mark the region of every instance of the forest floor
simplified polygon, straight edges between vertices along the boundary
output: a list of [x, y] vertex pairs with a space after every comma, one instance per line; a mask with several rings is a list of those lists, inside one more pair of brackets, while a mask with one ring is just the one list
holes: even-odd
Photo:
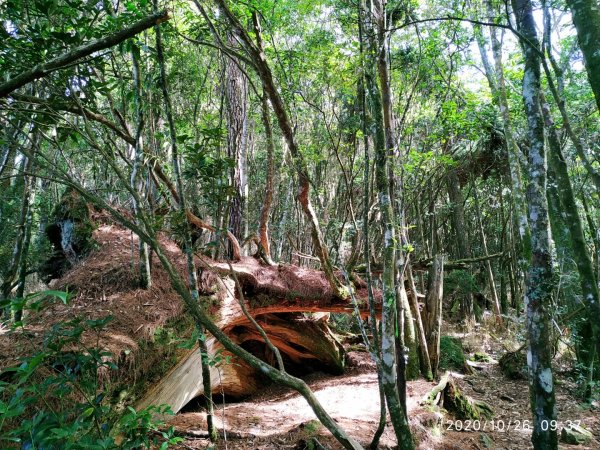
[[[116, 226], [103, 225], [93, 233], [99, 247], [77, 266], [52, 284], [51, 288], [75, 292], [68, 306], [58, 301], [29, 317], [27, 326], [15, 332], [0, 331], [0, 369], [18, 364], [19, 358], [40, 348], [45, 329], [78, 316], [95, 320], [110, 314], [115, 318], [99, 333], [84, 333], [83, 339], [118, 356], [120, 364], [127, 368], [113, 382], [130, 382], [144, 375], [144, 383], [152, 383], [151, 371], [158, 377], [170, 366], [161, 364], [177, 358], [173, 351], [146, 342], [149, 338], [172, 322], [183, 325], [175, 331], [181, 334], [187, 331], [182, 304], [170, 287], [165, 273], [155, 260], [153, 268], [154, 287], [147, 291], [136, 288], [132, 256], [136, 243], [132, 235]], [[466, 336], [447, 326], [443, 333], [459, 338], [466, 353], [484, 352], [493, 358], [489, 363], [477, 363], [478, 369], [468, 375], [455, 374], [454, 379], [465, 394], [491, 405], [495, 413], [494, 422], [468, 424], [434, 413], [431, 407], [421, 405], [421, 399], [436, 385], [421, 379], [409, 382], [407, 388], [408, 415], [415, 435], [423, 450], [531, 449], [529, 424], [531, 420], [527, 380], [508, 380], [500, 371], [497, 361], [506, 350], [509, 333], [499, 336], [482, 328]], [[221, 404], [217, 395], [216, 425], [227, 434], [217, 445], [217, 449], [254, 449], [310, 449], [315, 439], [326, 448], [336, 449], [340, 446], [317, 420], [305, 400], [295, 392], [269, 384], [253, 396], [241, 402]], [[379, 395], [375, 368], [367, 352], [353, 349], [348, 354], [347, 370], [339, 377], [314, 372], [305, 379], [325, 408], [347, 432], [365, 446], [369, 444], [379, 421]], [[558, 421], [558, 429], [569, 422], [579, 422], [594, 434], [596, 440], [586, 446], [561, 445], [562, 449], [600, 450], [600, 405], [583, 405], [575, 396], [575, 384], [567, 376], [568, 364], [558, 359], [555, 366]], [[203, 449], [211, 446], [202, 436], [206, 429], [205, 413], [187, 407], [169, 421], [185, 439], [179, 449]], [[176, 245], [162, 236], [162, 242], [168, 254], [183, 273], [185, 269], [185, 261]], [[381, 449], [390, 448], [396, 443], [389, 419], [379, 445]], [[513, 338], [511, 344], [518, 346], [520, 339]], [[464, 431], [457, 431], [461, 424]]]
[[[441, 416], [432, 412], [431, 407], [420, 405], [421, 399], [436, 385], [421, 379], [409, 382], [407, 389], [407, 406], [412, 428], [420, 442], [419, 450], [465, 450], [476, 449], [519, 450], [531, 448], [530, 412], [527, 380], [509, 380], [502, 374], [496, 361], [487, 363], [478, 363], [478, 368], [470, 375], [453, 374], [455, 380], [464, 393], [475, 399], [484, 401], [491, 405], [495, 414], [493, 420], [474, 423], [456, 421], [449, 415]], [[341, 448], [324, 427], [318, 422], [305, 400], [298, 394], [288, 389], [270, 386], [245, 401], [218, 406], [215, 412], [217, 428], [226, 432], [226, 439], [222, 438], [216, 448], [223, 449], [273, 450], [278, 449], [311, 449], [309, 442], [314, 438], [327, 449]], [[305, 380], [330, 414], [348, 433], [366, 447], [375, 432], [379, 419], [379, 395], [374, 365], [366, 352], [349, 352], [348, 370], [342, 376], [331, 376], [320, 373], [310, 374]], [[567, 421], [577, 422], [594, 433], [595, 441], [586, 446], [561, 444], [560, 449], [600, 450], [600, 410], [582, 404], [572, 396], [573, 386], [563, 382], [556, 386], [558, 421], [558, 432]], [[201, 411], [186, 411], [168, 421], [185, 440], [179, 449], [202, 449], [211, 447], [209, 441], [203, 437], [206, 429], [206, 414]], [[396, 441], [389, 419], [378, 448], [392, 449]]]

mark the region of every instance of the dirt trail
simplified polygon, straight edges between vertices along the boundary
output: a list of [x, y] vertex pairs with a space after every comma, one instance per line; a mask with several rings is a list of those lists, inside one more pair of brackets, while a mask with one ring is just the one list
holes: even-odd
[[[328, 434], [327, 430], [317, 422], [314, 414], [303, 397], [293, 391], [272, 386], [243, 402], [228, 404], [217, 408], [216, 426], [224, 429], [243, 439], [234, 439], [229, 442], [228, 448], [269, 449], [285, 449], [302, 448], [297, 442], [317, 435], [320, 443], [332, 449], [341, 447]], [[314, 374], [305, 379], [327, 411], [348, 433], [366, 445], [372, 436], [379, 421], [379, 396], [376, 373], [366, 353], [350, 352], [351, 365], [346, 374], [334, 377], [323, 374]], [[204, 412], [187, 412], [176, 415], [168, 424], [175, 426], [177, 430], [184, 432], [206, 431], [206, 416]], [[418, 400], [431, 388], [431, 383], [421, 380], [410, 383], [408, 404], [409, 414], [419, 410]], [[381, 448], [391, 448], [395, 441], [392, 427], [387, 426], [381, 440]], [[203, 448], [208, 444], [203, 438], [185, 442], [187, 448]], [[226, 448], [223, 442], [218, 448]]]
[[[448, 415], [434, 427], [437, 417], [418, 403], [434, 384], [422, 380], [410, 381], [408, 387], [408, 412], [413, 430], [421, 442], [419, 450], [480, 450], [488, 448], [498, 450], [522, 450], [531, 448], [531, 433], [524, 421], [531, 421], [527, 380], [506, 380], [495, 363], [487, 363], [472, 375], [463, 377], [457, 373], [457, 381], [462, 390], [471, 397], [488, 402], [495, 411], [494, 423], [488, 421], [484, 432], [484, 424], [470, 425], [470, 430], [456, 431], [460, 424]], [[292, 391], [275, 387], [271, 387], [243, 402], [218, 407], [216, 425], [230, 433], [226, 447], [224, 441], [217, 445], [219, 449], [249, 449], [264, 450], [308, 448], [305, 443], [314, 436], [327, 448], [338, 449], [339, 445], [317, 421], [304, 399]], [[379, 398], [376, 375], [367, 355], [363, 353], [350, 352], [352, 363], [347, 374], [336, 377], [315, 374], [306, 380], [327, 410], [346, 431], [366, 446], [374, 433], [379, 419]], [[571, 386], [562, 384], [557, 387], [557, 405], [559, 428], [568, 420], [577, 421], [594, 433], [596, 441], [586, 446], [559, 445], [561, 449], [600, 450], [600, 412], [580, 407], [571, 394]], [[169, 423], [182, 433], [201, 434], [206, 430], [205, 414], [201, 412], [185, 412], [174, 417]], [[394, 448], [395, 440], [389, 420], [380, 443], [380, 449]], [[209, 444], [206, 439], [189, 438], [181, 448], [206, 448]], [[463, 420], [462, 428], [468, 426]]]

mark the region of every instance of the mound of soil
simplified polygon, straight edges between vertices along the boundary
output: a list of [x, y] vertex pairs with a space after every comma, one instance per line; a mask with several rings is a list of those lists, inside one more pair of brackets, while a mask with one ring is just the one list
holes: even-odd
[[[26, 311], [23, 327], [5, 333], [0, 340], [0, 370], [19, 364], [19, 359], [43, 348], [47, 331], [56, 325], [76, 319], [97, 320], [110, 316], [111, 320], [99, 331], [85, 331], [80, 342], [82, 347], [96, 347], [111, 353], [121, 369], [105, 375], [113, 381], [129, 382], [156, 372], [157, 361], [164, 361], [167, 353], [171, 359], [176, 359], [176, 345], [158, 345], [155, 341], [156, 334], [171, 329], [176, 329], [176, 334], [183, 339], [191, 330], [191, 322], [185, 318], [182, 302], [171, 288], [168, 277], [157, 260], [152, 265], [153, 287], [148, 290], [138, 289], [137, 284], [137, 253], [138, 239], [132, 233], [114, 225], [102, 225], [93, 231], [93, 238], [97, 244], [96, 249], [65, 273], [62, 278], [51, 280], [49, 289], [68, 292], [71, 296], [68, 305], [56, 300], [48, 302], [47, 306], [36, 312]], [[185, 262], [178, 247], [162, 235], [160, 241], [170, 258], [183, 273], [185, 269]], [[162, 370], [168, 369], [163, 362]]]

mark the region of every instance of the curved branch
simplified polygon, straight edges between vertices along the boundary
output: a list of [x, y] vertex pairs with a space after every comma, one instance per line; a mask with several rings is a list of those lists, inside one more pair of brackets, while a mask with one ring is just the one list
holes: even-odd
[[51, 60], [37, 65], [28, 71], [23, 72], [4, 83], [0, 84], [0, 98], [5, 97], [12, 92], [29, 83], [37, 79], [44, 77], [97, 51], [112, 47], [141, 32], [165, 21], [171, 18], [166, 10], [148, 16], [140, 20], [132, 25], [105, 37], [93, 40]]

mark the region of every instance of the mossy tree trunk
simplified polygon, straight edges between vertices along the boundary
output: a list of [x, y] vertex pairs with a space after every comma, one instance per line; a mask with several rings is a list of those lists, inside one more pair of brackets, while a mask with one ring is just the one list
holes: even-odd
[[529, 369], [531, 404], [533, 419], [532, 443], [536, 450], [550, 450], [558, 448], [557, 432], [546, 425], [556, 419], [555, 399], [551, 364], [552, 352], [550, 343], [551, 329], [550, 313], [552, 306], [552, 294], [554, 282], [552, 263], [551, 241], [546, 193], [546, 163], [544, 125], [541, 106], [540, 63], [540, 48], [531, 0], [512, 0], [513, 8], [516, 18], [517, 27], [521, 35], [520, 42], [524, 57], [523, 102], [528, 124], [529, 149], [528, 162], [529, 183], [527, 192], [529, 225], [531, 230], [531, 257], [526, 284], [525, 304], [527, 316], [526, 320], [528, 340], [527, 360]]
[[577, 33], [579, 45], [584, 57], [584, 61], [591, 87], [595, 97], [598, 108], [600, 111], [600, 5], [597, 0], [567, 0], [567, 4], [571, 10], [573, 20]]
[[384, 34], [385, 24], [385, 7], [381, 1], [370, 2], [368, 7], [362, 0], [360, 12], [364, 35], [365, 62], [363, 67], [367, 97], [372, 120], [372, 132], [375, 157], [375, 182], [381, 215], [381, 222], [384, 233], [383, 266], [382, 281], [383, 289], [381, 347], [382, 372], [381, 376], [388, 409], [400, 449], [413, 449], [414, 447], [405, 411], [401, 402], [397, 388], [397, 378], [395, 342], [396, 319], [396, 275], [395, 271], [396, 251], [396, 238], [395, 221], [390, 192], [390, 184], [388, 167], [389, 151], [386, 139], [382, 92], [378, 84], [375, 69], [379, 68], [379, 81], [386, 83], [385, 73], [381, 72], [380, 52], [386, 52], [386, 47], [382, 45], [385, 40]]
[[443, 285], [444, 263], [444, 259], [443, 255], [436, 255], [431, 266], [429, 271], [427, 293], [426, 293], [424, 313], [424, 326], [428, 349], [431, 370], [433, 377], [436, 377], [439, 364], [442, 315]]
[[[134, 158], [130, 181], [132, 189], [143, 192], [143, 183], [140, 182], [140, 175], [143, 152], [142, 134], [144, 126], [144, 116], [142, 106], [142, 86], [139, 62], [139, 48], [133, 46], [131, 51], [133, 71], [132, 72], [134, 83], [134, 95], [136, 115], [136, 125], [134, 151]], [[150, 289], [152, 284], [150, 258], [148, 246], [139, 239], [139, 284], [142, 289]], [[137, 218], [140, 208], [144, 208], [137, 199], [146, 197], [143, 194], [139, 197], [133, 197], [133, 206], [134, 214]]]
[[[549, 153], [550, 164], [553, 170], [560, 200], [560, 206], [564, 216], [564, 222], [567, 227], [573, 255], [579, 274], [579, 278], [583, 300], [587, 308], [587, 322], [580, 327], [580, 333], [583, 331], [580, 355], [583, 363], [588, 371], [588, 395], [591, 395], [591, 388], [594, 375], [594, 364], [595, 356], [600, 354], [600, 299], [592, 260], [589, 253], [577, 204], [569, 176], [567, 163], [562, 153], [560, 140], [552, 118], [549, 105], [544, 100], [542, 107], [546, 126], [548, 131]], [[585, 333], [589, 334], [591, 328], [591, 335], [585, 336]]]

